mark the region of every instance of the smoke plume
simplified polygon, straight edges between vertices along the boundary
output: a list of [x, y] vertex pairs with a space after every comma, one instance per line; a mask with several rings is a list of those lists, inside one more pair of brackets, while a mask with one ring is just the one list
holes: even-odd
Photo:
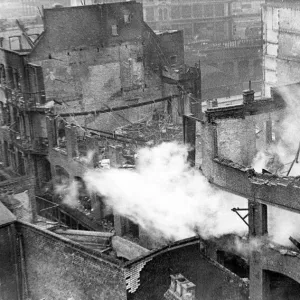
[[[189, 167], [187, 163], [187, 148], [184, 144], [172, 143], [164, 143], [156, 147], [139, 149], [136, 170], [116, 169], [91, 169], [84, 175], [84, 180], [89, 191], [104, 196], [107, 205], [113, 208], [115, 213], [128, 218], [142, 227], [152, 236], [172, 240], [178, 240], [199, 234], [204, 238], [218, 237], [232, 233], [243, 237], [247, 234], [248, 228], [237, 215], [230, 210], [234, 207], [246, 208], [248, 204], [246, 199], [218, 190], [212, 187], [201, 173], [197, 170]], [[268, 211], [269, 227], [269, 236], [273, 242], [288, 246], [292, 245], [288, 238], [291, 234], [295, 239], [300, 237], [297, 230], [300, 220], [300, 216], [277, 208], [269, 207]], [[56, 186], [56, 192], [63, 197], [63, 203], [75, 208], [79, 208], [78, 193], [78, 181], [68, 182]], [[231, 246], [240, 253], [247, 255], [250, 249], [259, 249], [264, 242], [259, 239], [253, 239], [248, 242], [241, 243], [239, 239]]]
[[[285, 101], [287, 106], [283, 114], [278, 122], [273, 122], [273, 130], [276, 134], [276, 141], [262, 149], [260, 149], [253, 161], [252, 165], [257, 172], [261, 172], [263, 167], [264, 168], [279, 175], [286, 175], [295, 157], [299, 147], [300, 139], [299, 130], [300, 132], [300, 104], [299, 100], [300, 94], [300, 86], [291, 85], [293, 86], [289, 86], [281, 87], [280, 90], [281, 95]], [[288, 175], [295, 176], [300, 175], [300, 165], [296, 162]]]
[[[291, 168], [291, 164], [295, 159], [299, 147], [300, 137], [300, 104], [299, 100], [300, 96], [300, 86], [291, 85], [289, 86], [281, 87], [280, 90], [281, 95], [285, 101], [287, 106], [282, 116], [277, 122], [273, 122], [273, 130], [276, 135], [276, 141], [264, 149], [260, 149], [253, 161], [252, 165], [257, 172], [261, 172], [263, 168], [271, 172], [282, 176], [286, 176], [290, 168], [289, 176], [296, 176], [300, 175], [300, 164], [295, 162]], [[291, 235], [296, 238], [300, 237], [298, 230], [300, 223], [300, 215], [295, 213], [274, 207], [268, 205], [269, 232], [273, 241], [280, 244], [288, 246], [292, 245], [288, 238]]]
[[106, 170], [90, 170], [85, 174], [84, 179], [89, 190], [105, 197], [107, 204], [113, 207], [115, 213], [126, 217], [137, 223], [149, 233], [154, 233], [168, 239], [179, 239], [194, 236], [196, 232], [205, 237], [215, 237], [229, 233], [244, 234], [247, 230], [246, 225], [230, 209], [237, 206], [246, 207], [247, 203], [245, 199], [215, 189], [209, 184], [204, 176], [197, 170], [190, 168], [187, 162], [187, 146], [175, 143], [164, 143], [153, 148], [143, 148], [138, 153], [138, 162], [135, 170], [114, 169]]

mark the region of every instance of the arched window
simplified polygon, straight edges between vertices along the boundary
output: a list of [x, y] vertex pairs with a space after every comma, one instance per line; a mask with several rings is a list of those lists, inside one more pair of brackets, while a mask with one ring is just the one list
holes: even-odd
[[59, 120], [57, 126], [57, 146], [63, 148], [67, 147], [66, 146], [66, 139], [65, 122], [63, 120]]
[[158, 18], [161, 22], [163, 19], [163, 11], [160, 7], [159, 12], [159, 18]]

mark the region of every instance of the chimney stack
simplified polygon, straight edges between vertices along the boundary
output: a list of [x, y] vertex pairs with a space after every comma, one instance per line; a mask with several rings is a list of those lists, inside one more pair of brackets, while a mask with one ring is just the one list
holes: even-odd
[[170, 275], [171, 279], [171, 283], [169, 288], [165, 295], [164, 294], [165, 299], [172, 300], [195, 300], [195, 292], [196, 286], [182, 275], [183, 274], [178, 274], [174, 275]]
[[254, 93], [255, 93], [253, 89], [251, 89], [251, 81], [249, 81], [249, 88], [248, 90], [244, 90], [243, 93], [243, 104], [245, 105], [250, 104], [254, 102]]

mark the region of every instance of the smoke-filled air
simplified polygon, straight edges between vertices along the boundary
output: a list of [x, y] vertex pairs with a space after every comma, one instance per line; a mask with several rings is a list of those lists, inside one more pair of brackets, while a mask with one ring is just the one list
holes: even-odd
[[125, 216], [137, 223], [149, 233], [168, 239], [180, 239], [193, 236], [197, 233], [204, 237], [215, 237], [228, 233], [245, 234], [248, 227], [230, 209], [234, 207], [246, 207], [247, 203], [245, 199], [217, 190], [210, 186], [205, 177], [197, 170], [190, 168], [186, 161], [187, 157], [187, 146], [175, 143], [164, 143], [156, 147], [141, 149], [138, 153], [138, 162], [135, 170], [114, 169], [106, 170], [90, 170], [85, 174], [84, 179], [89, 190], [97, 193], [105, 197], [107, 204], [113, 207], [115, 213]]
[[[300, 134], [300, 107], [299, 103], [300, 93], [300, 87], [295, 87], [288, 86], [280, 88], [280, 92], [286, 103], [287, 107], [277, 122], [273, 122], [273, 132], [275, 133], [276, 139], [273, 143], [266, 148], [260, 150], [254, 159], [252, 165], [257, 172], [261, 172], [263, 168], [275, 174], [282, 176], [300, 176], [300, 164], [295, 161], [298, 150], [299, 152]], [[269, 215], [269, 223], [270, 233], [274, 242], [285, 245], [291, 245], [289, 238], [290, 235], [299, 239], [300, 235], [298, 229], [300, 225], [300, 216], [297, 214], [270, 206], [268, 207]], [[295, 162], [291, 165], [294, 160]]]
[[[261, 172], [263, 168], [282, 176], [287, 175], [292, 162], [295, 158], [300, 144], [300, 107], [299, 103], [300, 91], [300, 87], [285, 86], [280, 88], [280, 92], [285, 101], [287, 106], [284, 112], [277, 122], [273, 122], [273, 131], [276, 136], [276, 140], [266, 148], [260, 150], [254, 159], [252, 165], [257, 172]], [[289, 172], [289, 176], [296, 176], [300, 175], [300, 163], [295, 163]]]

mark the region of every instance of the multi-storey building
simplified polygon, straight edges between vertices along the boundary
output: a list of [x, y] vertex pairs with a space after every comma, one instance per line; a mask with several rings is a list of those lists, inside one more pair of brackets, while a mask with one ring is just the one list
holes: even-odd
[[2, 48], [19, 51], [28, 49], [33, 47], [35, 41], [42, 32], [43, 28], [42, 19], [38, 17], [24, 17], [17, 19], [0, 19], [0, 47]]
[[299, 11], [300, 5], [298, 1], [266, 1], [266, 3], [263, 8], [263, 36], [264, 40], [263, 65], [263, 69], [264, 91], [265, 95], [270, 95], [270, 88], [274, 86], [298, 82], [300, 78], [299, 68], [300, 66], [299, 62], [300, 54], [298, 45], [300, 41], [299, 35], [300, 27], [298, 21], [300, 15]]
[[0, 0], [0, 19], [14, 18], [18, 18], [26, 16], [33, 16], [42, 15], [42, 8], [49, 8], [55, 5], [71, 6], [71, 0], [61, 0], [57, 1], [53, 0], [8, 0], [10, 1], [4, 0]]
[[10, 0], [12, 1], [1, 0], [0, 3], [0, 18], [7, 18], [18, 17], [22, 16], [22, 7], [20, 4], [20, 0]]
[[169, 0], [159, 1], [143, 0], [145, 21], [155, 30], [168, 29], [180, 29], [184, 30], [185, 41], [193, 40], [210, 41], [217, 41], [230, 40], [232, 37], [232, 27], [231, 0], [197, 1], [192, 0], [184, 1], [173, 1]]
[[265, 2], [265, 0], [237, 0], [232, 2], [233, 29], [233, 39], [246, 39], [261, 38], [262, 30], [261, 10], [262, 6]]
[[[17, 175], [33, 174], [36, 179], [36, 191], [40, 194], [48, 188], [51, 179], [63, 183], [66, 179], [79, 181], [87, 167], [96, 167], [99, 161], [98, 154], [105, 148], [106, 153], [112, 160], [117, 155], [115, 146], [107, 147], [107, 139], [117, 139], [126, 144], [135, 140], [112, 135], [116, 128], [142, 120], [151, 120], [153, 113], [166, 112], [177, 117], [182, 94], [188, 94], [181, 89], [188, 87], [188, 92], [195, 93], [195, 84], [189, 78], [199, 81], [199, 76], [191, 74], [189, 69], [184, 67], [184, 59], [183, 36], [181, 30], [156, 34], [143, 22], [142, 5], [135, 2], [70, 7], [58, 7], [44, 10], [44, 31], [34, 42], [33, 47], [16, 51], [0, 48], [1, 91], [0, 95], [1, 111], [1, 123], [0, 138], [4, 166]], [[121, 220], [120, 235], [133, 226], [126, 221]], [[87, 165], [85, 158], [90, 150], [94, 151], [95, 159]], [[98, 210], [94, 210], [99, 218], [103, 216], [98, 204]], [[181, 70], [187, 73], [180, 82]]]

